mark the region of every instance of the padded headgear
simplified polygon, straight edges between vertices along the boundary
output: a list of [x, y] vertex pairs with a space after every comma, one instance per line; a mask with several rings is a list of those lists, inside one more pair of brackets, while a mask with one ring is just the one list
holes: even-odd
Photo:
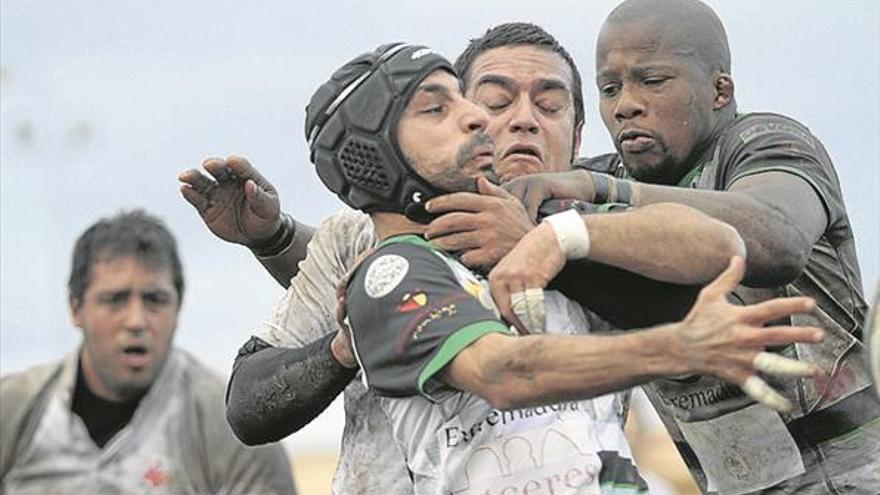
[[401, 43], [381, 45], [375, 51], [361, 55], [346, 64], [315, 92], [306, 109], [306, 136], [309, 142], [312, 161], [322, 182], [351, 207], [369, 212], [378, 211], [401, 213], [414, 221], [425, 222], [429, 220], [423, 205], [430, 198], [445, 192], [431, 185], [410, 167], [397, 142], [397, 125], [410, 98], [420, 83], [435, 70], [444, 69], [454, 74], [451, 63], [429, 48]]

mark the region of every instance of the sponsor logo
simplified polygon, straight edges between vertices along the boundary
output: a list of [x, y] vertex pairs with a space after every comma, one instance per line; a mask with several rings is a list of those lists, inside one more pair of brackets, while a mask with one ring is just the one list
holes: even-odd
[[[792, 124], [772, 122], [765, 122], [756, 124], [746, 129], [739, 134], [741, 141], [746, 144], [759, 137], [771, 134], [786, 134], [800, 139], [804, 143], [814, 148], [816, 147], [813, 139], [804, 129]], [[791, 144], [793, 148], [800, 143], [792, 142]]]
[[580, 402], [572, 401], [543, 406], [509, 410], [500, 410], [494, 409], [482, 419], [467, 428], [455, 426], [449, 426], [444, 429], [445, 447], [450, 448], [463, 446], [469, 443], [486, 429], [487, 430], [499, 425], [503, 426], [515, 421], [539, 417], [549, 414], [555, 414], [568, 411], [578, 411], [582, 410]]
[[427, 301], [427, 295], [422, 291], [417, 291], [415, 292], [405, 294], [402, 298], [402, 303], [395, 307], [399, 313], [406, 313], [418, 310], [426, 305]]
[[400, 255], [392, 254], [388, 254], [379, 257], [372, 261], [367, 270], [364, 283], [365, 291], [369, 297], [376, 299], [387, 295], [402, 282], [408, 271], [409, 267], [408, 261]]
[[673, 395], [662, 394], [663, 402], [679, 409], [686, 411], [708, 407], [733, 399], [744, 397], [743, 391], [736, 385], [725, 383], [718, 383], [716, 386], [707, 388], [686, 390], [686, 392]]
[[420, 335], [430, 324], [443, 318], [455, 315], [458, 311], [457, 303], [470, 298], [470, 295], [464, 292], [457, 292], [446, 297], [435, 304], [427, 305], [427, 296], [425, 299], [426, 304], [408, 314], [413, 314], [403, 329], [400, 335], [397, 345], [397, 352], [403, 352], [409, 342], [418, 339]]
[[412, 340], [418, 340], [419, 336], [427, 326], [433, 322], [446, 317], [454, 316], [457, 312], [457, 306], [454, 304], [449, 304], [433, 310], [423, 319], [417, 324], [412, 334]]

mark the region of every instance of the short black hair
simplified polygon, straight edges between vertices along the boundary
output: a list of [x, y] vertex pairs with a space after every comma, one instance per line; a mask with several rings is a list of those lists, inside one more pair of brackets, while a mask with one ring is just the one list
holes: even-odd
[[171, 268], [173, 280], [180, 301], [183, 297], [184, 281], [181, 264], [174, 237], [161, 220], [140, 209], [124, 211], [110, 218], [103, 218], [88, 228], [76, 241], [73, 253], [71, 271], [68, 283], [68, 295], [70, 303], [77, 308], [83, 303], [83, 295], [91, 281], [91, 269], [96, 263], [130, 255], [151, 268]]
[[544, 48], [557, 54], [569, 65], [572, 73], [572, 92], [575, 115], [575, 133], [585, 118], [581, 77], [573, 59], [565, 48], [551, 35], [542, 28], [534, 24], [523, 22], [511, 22], [498, 25], [487, 30], [482, 37], [471, 39], [468, 45], [455, 61], [454, 67], [462, 82], [463, 88], [468, 86], [471, 66], [477, 57], [488, 50], [501, 47], [529, 45]]

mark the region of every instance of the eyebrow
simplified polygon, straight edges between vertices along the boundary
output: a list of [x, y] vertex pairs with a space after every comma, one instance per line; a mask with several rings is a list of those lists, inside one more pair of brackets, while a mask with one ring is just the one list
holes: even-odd
[[[646, 73], [653, 71], [674, 71], [675, 69], [672, 65], [659, 63], [659, 64], [638, 65], [630, 69], [630, 72], [638, 76], [642, 76]], [[608, 79], [619, 73], [617, 72], [619, 71], [606, 69], [598, 73], [596, 77], [597, 80]]]
[[[487, 74], [480, 77], [475, 83], [475, 87], [486, 85], [497, 85], [506, 89], [510, 89], [516, 86], [513, 79], [495, 74]], [[537, 83], [538, 91], [563, 90], [570, 91], [569, 85], [564, 80], [557, 78], [540, 78]]]
[[421, 92], [432, 94], [443, 94], [447, 95], [451, 93], [449, 88], [443, 84], [433, 83], [427, 83], [419, 86], [416, 91]]

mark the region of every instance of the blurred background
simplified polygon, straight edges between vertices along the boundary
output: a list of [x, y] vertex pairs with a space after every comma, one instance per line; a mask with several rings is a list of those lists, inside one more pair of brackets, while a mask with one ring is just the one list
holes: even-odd
[[[308, 161], [303, 128], [304, 108], [313, 90], [339, 66], [353, 56], [388, 41], [406, 40], [430, 45], [452, 58], [488, 27], [505, 21], [530, 21], [543, 26], [566, 46], [577, 62], [584, 81], [587, 118], [581, 155], [594, 155], [614, 150], [598, 116], [593, 60], [598, 26], [618, 1], [319, 1], [192, 2], [1, 1], [0, 6], [0, 321], [0, 371], [4, 374], [69, 353], [80, 339], [68, 318], [65, 287], [73, 241], [90, 222], [123, 208], [143, 207], [165, 218], [180, 242], [188, 288], [176, 342], [225, 375], [237, 350], [262, 318], [269, 316], [282, 291], [244, 248], [225, 244], [213, 237], [178, 192], [177, 174], [210, 156], [245, 155], [280, 189], [283, 208], [312, 225], [343, 206], [322, 187]], [[728, 28], [739, 110], [780, 112], [802, 121], [823, 141], [836, 164], [856, 237], [865, 287], [874, 288], [880, 263], [880, 152], [880, 3], [874, 0], [822, 1], [708, 0]], [[303, 494], [327, 493], [343, 421], [339, 403], [312, 424], [286, 441]], [[636, 425], [646, 445], [662, 442], [647, 408]], [[666, 450], [644, 453], [642, 463], [662, 470], [676, 462]], [[689, 489], [686, 480], [673, 481], [669, 493]]]

